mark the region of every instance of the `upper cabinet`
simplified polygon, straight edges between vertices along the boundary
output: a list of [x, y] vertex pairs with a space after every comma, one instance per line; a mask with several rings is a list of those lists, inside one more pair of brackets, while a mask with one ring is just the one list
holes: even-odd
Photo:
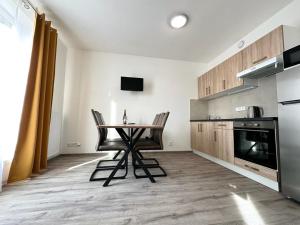
[[265, 60], [276, 56], [282, 53], [284, 49], [283, 26], [279, 26], [279, 27], [269, 33], [241, 51], [229, 58], [206, 73], [199, 77], [198, 81], [199, 99], [204, 98], [218, 96], [217, 94], [221, 93], [228, 90], [239, 87], [244, 84], [243, 79], [237, 77], [237, 73], [242, 71], [259, 63]]
[[239, 86], [243, 84], [243, 80], [239, 78], [236, 76], [238, 72], [242, 71], [243, 63], [242, 54], [243, 53], [239, 52], [225, 61], [223, 64], [225, 64], [225, 69], [224, 74], [225, 78], [224, 85], [224, 90], [231, 89], [235, 87]]
[[243, 80], [236, 77], [236, 74], [242, 70], [243, 66], [242, 53], [238, 53], [231, 57], [222, 63], [212, 69], [198, 78], [198, 84], [199, 98], [207, 97], [241, 85], [243, 84]]
[[267, 59], [277, 56], [282, 53], [284, 49], [283, 40], [283, 26], [280, 26], [255, 42], [246, 48], [242, 51], [243, 65], [243, 70], [244, 70], [257, 64]]
[[215, 74], [215, 69], [212, 69], [198, 78], [198, 90], [199, 98], [201, 98], [209, 96], [215, 94], [215, 89], [214, 84], [215, 84], [214, 80]]

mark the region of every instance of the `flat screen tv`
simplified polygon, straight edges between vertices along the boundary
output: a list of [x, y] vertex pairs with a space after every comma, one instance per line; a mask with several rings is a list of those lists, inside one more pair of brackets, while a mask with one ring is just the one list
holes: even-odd
[[121, 80], [121, 90], [128, 91], [143, 91], [143, 78], [129, 77], [123, 77], [122, 75]]

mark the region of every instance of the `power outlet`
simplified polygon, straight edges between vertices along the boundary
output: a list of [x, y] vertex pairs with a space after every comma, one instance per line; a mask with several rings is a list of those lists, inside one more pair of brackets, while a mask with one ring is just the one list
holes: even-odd
[[72, 148], [76, 147], [80, 147], [82, 145], [78, 142], [72, 142], [74, 143], [69, 143], [68, 142], [67, 147]]
[[246, 106], [238, 106], [240, 107], [236, 107], [235, 110], [237, 112], [246, 111]]

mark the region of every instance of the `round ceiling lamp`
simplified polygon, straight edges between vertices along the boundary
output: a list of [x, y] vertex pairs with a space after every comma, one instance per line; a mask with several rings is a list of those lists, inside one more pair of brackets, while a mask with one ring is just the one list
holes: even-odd
[[182, 14], [177, 14], [171, 17], [170, 22], [170, 26], [175, 29], [178, 29], [182, 28], [187, 25], [188, 21], [188, 16], [185, 14], [180, 13]]

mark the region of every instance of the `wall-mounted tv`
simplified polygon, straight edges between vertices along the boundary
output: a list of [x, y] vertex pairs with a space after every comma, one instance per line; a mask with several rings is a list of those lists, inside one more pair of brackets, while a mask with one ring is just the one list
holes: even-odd
[[123, 77], [122, 75], [121, 80], [121, 90], [128, 91], [143, 91], [143, 78], [129, 77]]

